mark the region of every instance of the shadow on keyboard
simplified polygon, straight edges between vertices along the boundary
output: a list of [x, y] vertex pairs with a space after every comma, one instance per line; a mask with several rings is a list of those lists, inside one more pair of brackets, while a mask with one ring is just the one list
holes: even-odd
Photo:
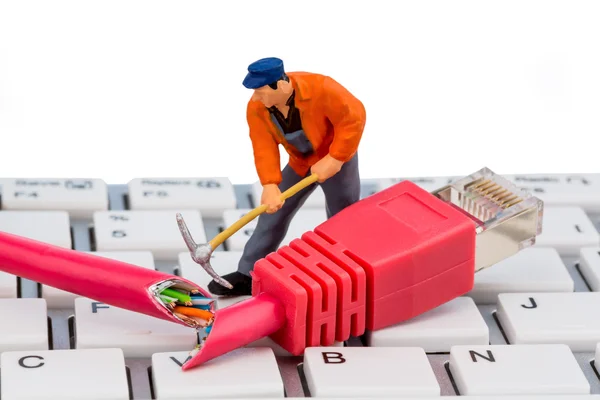
[[[184, 373], [179, 369], [197, 339], [193, 329], [107, 305], [0, 272], [0, 392], [2, 400], [17, 398], [102, 398], [119, 399], [293, 397], [367, 398], [372, 397], [433, 398], [441, 396], [479, 395], [488, 400], [497, 398], [524, 399], [531, 395], [582, 395], [581, 399], [600, 397], [600, 375], [593, 362], [600, 356], [600, 175], [506, 176], [545, 201], [543, 232], [533, 247], [476, 274], [473, 291], [409, 321], [327, 348], [309, 348], [304, 356], [294, 357], [266, 338]], [[191, 179], [135, 179], [127, 185], [109, 186], [97, 179], [0, 179], [0, 230], [83, 251], [88, 251], [144, 267], [180, 275], [205, 288], [212, 279], [191, 260], [175, 221], [175, 213], [181, 211], [197, 242], [204, 243], [256, 205], [261, 193], [260, 184], [232, 186], [227, 178]], [[326, 220], [324, 193], [318, 188], [293, 220], [283, 245]], [[234, 270], [256, 222], [251, 222], [225, 242], [214, 254], [211, 264], [221, 276]], [[365, 180], [363, 197], [395, 184], [398, 179]], [[454, 177], [413, 179], [428, 191], [448, 184]], [[227, 307], [246, 297], [217, 298], [217, 308]], [[521, 394], [525, 397], [494, 395]]]

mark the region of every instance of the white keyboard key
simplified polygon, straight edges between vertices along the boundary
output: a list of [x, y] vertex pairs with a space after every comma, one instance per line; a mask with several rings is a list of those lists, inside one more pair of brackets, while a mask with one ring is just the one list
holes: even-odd
[[548, 345], [522, 345], [518, 346], [506, 345], [471, 346], [467, 345], [456, 346], [451, 349], [449, 363], [450, 371], [461, 396], [482, 395], [520, 395], [533, 394], [544, 395], [589, 394], [591, 390], [590, 385], [574, 356], [567, 346], [558, 344]]
[[0, 353], [7, 351], [34, 350], [47, 350], [49, 345], [48, 340], [48, 325], [46, 305], [44, 299], [30, 298], [22, 298], [20, 299], [0, 299], [0, 335]]
[[[129, 252], [85, 252], [92, 254], [132, 264], [149, 269], [155, 269], [154, 259], [151, 252], [147, 251], [141, 251], [137, 252], [133, 251]], [[42, 298], [46, 300], [48, 308], [54, 309], [63, 308], [68, 308], [72, 309], [74, 306], [74, 299], [78, 297], [78, 295], [50, 286], [45, 285], [41, 285]]]
[[75, 300], [75, 316], [76, 348], [82, 349], [110, 347], [121, 348], [127, 357], [149, 357], [154, 353], [164, 351], [191, 351], [197, 343], [197, 337], [193, 329], [172, 322], [104, 304], [87, 298], [80, 297]]
[[530, 175], [511, 175], [506, 177], [518, 186], [528, 190], [535, 196], [543, 200], [546, 206], [578, 206], [589, 212], [600, 212], [600, 174], [561, 174], [551, 175], [534, 174]]
[[2, 193], [2, 208], [6, 210], [28, 210], [67, 211], [72, 218], [91, 218], [94, 211], [107, 210], [109, 205], [107, 184], [101, 179], [62, 178], [54, 179], [27, 179], [7, 179], [3, 182]]
[[0, 211], [0, 231], [22, 236], [54, 245], [68, 248], [72, 248], [72, 241], [70, 227], [70, 219], [67, 211]]
[[600, 308], [600, 292], [577, 292], [573, 293], [516, 293], [500, 294], [498, 298], [497, 316], [510, 344], [546, 344], [550, 343], [567, 345], [575, 352], [593, 352], [600, 341], [600, 319], [596, 317]]
[[98, 212], [94, 214], [94, 228], [97, 251], [142, 251], [147, 250], [152, 252], [156, 261], [176, 260], [179, 253], [188, 250], [179, 230], [176, 218], [177, 212], [181, 212], [188, 227], [197, 243], [203, 243], [207, 242], [205, 230], [201, 215], [198, 211], [189, 210], [185, 211], [151, 211], [130, 210], [126, 211], [114, 211]]
[[542, 233], [536, 238], [536, 247], [552, 247], [557, 249], [562, 256], [575, 256], [579, 255], [580, 248], [588, 246], [596, 246], [600, 245], [600, 235], [587, 215], [584, 210], [578, 207], [565, 207], [544, 207], [543, 226]]
[[92, 350], [33, 350], [2, 353], [0, 357], [0, 366], [2, 383], [0, 387], [2, 400], [45, 399], [78, 400], [96, 399], [129, 400], [129, 390], [124, 357], [120, 349]]
[[225, 210], [238, 207], [233, 185], [228, 178], [220, 177], [214, 178], [137, 178], [129, 182], [129, 202], [131, 210], [184, 209], [198, 210], [203, 217], [220, 218]]
[[476, 304], [496, 304], [499, 293], [532, 292], [574, 292], [574, 283], [559, 254], [554, 248], [539, 248], [533, 247], [524, 250], [504, 260], [489, 268], [483, 269], [475, 274], [474, 288], [467, 295], [475, 300]]
[[431, 192], [447, 185], [457, 179], [453, 177], [418, 177], [416, 178], [391, 178], [377, 179], [375, 186], [377, 192], [388, 188], [392, 186], [405, 180], [409, 180], [425, 190]]
[[[325, 208], [321, 209], [302, 209], [298, 211], [290, 224], [288, 231], [281, 244], [281, 246], [289, 244], [290, 241], [296, 238], [300, 238], [306, 231], [313, 230], [314, 228], [327, 220]], [[227, 240], [228, 249], [234, 251], [243, 251], [246, 243], [252, 234], [260, 217], [257, 217], [242, 228], [229, 238]], [[249, 209], [226, 210], [223, 216], [225, 226], [229, 227], [244, 215], [250, 211]]]
[[581, 249], [579, 267], [582, 275], [593, 292], [600, 292], [600, 247], [589, 247]]
[[468, 297], [458, 297], [410, 320], [379, 330], [366, 332], [367, 346], [378, 347], [421, 347], [427, 352], [448, 352], [452, 346], [463, 344], [489, 344], [489, 329], [473, 300]]
[[[312, 194], [307, 198], [301, 209], [325, 209], [326, 202], [324, 193], [321, 187], [317, 186], [314, 190]], [[261, 200], [263, 188], [259, 181], [256, 181], [252, 187], [252, 197], [255, 207], [259, 206], [261, 204]]]
[[[596, 363], [595, 367], [599, 372], [600, 370], [600, 342], [599, 342], [596, 347], [595, 358], [595, 363]], [[597, 359], [597, 364], [596, 362]]]
[[199, 367], [186, 371], [181, 371], [181, 366], [188, 357], [188, 352], [157, 353], [152, 355], [152, 380], [155, 393], [157, 399], [189, 399], [212, 398], [284, 398], [284, 386], [276, 359], [272, 351], [267, 348], [256, 348], [254, 349], [238, 349], [214, 359]]
[[395, 398], [405, 396], [440, 396], [440, 387], [427, 357], [423, 349], [414, 347], [379, 348], [351, 347], [338, 348], [330, 347], [310, 347], [305, 350], [303, 369], [311, 397], [386, 397]]
[[[68, 213], [64, 211], [0, 211], [0, 231], [22, 236], [59, 246], [68, 248], [72, 248], [72, 243], [70, 227], [70, 221]], [[17, 298], [17, 278], [13, 275], [0, 270], [0, 298]]]

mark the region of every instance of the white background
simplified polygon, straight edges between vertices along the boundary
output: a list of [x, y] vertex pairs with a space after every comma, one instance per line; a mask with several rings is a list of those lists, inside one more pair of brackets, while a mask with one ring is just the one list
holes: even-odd
[[248, 64], [262, 57], [274, 56], [282, 58], [288, 71], [303, 70], [331, 75], [363, 101], [369, 118], [360, 148], [361, 174], [364, 178], [470, 174], [485, 165], [500, 173], [563, 172], [600, 172], [598, 139], [600, 131], [600, 2], [596, 1], [334, 1], [172, 1], [0, 0], [0, 177], [100, 177], [111, 183], [124, 183], [135, 177], [229, 176], [235, 184], [257, 180], [244, 112], [250, 93], [241, 86]]

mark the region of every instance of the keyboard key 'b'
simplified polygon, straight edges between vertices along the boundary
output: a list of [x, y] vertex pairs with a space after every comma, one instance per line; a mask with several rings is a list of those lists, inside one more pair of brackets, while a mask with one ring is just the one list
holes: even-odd
[[526, 345], [456, 346], [451, 349], [449, 365], [452, 376], [461, 396], [482, 395], [558, 395], [563, 394], [580, 395], [589, 394], [591, 390], [589, 383], [571, 351], [567, 346], [558, 344], [551, 345]]
[[209, 361], [201, 366], [187, 371], [182, 371], [181, 366], [189, 356], [189, 352], [159, 353], [152, 355], [152, 378], [154, 390], [157, 399], [194, 398], [255, 398], [260, 397], [267, 398], [284, 398], [284, 386], [277, 362], [272, 350], [268, 348], [245, 348], [236, 350]]
[[310, 347], [305, 350], [303, 368], [309, 390], [312, 397], [386, 397], [395, 398], [401, 396], [439, 396], [441, 390], [426, 354], [422, 348], [410, 347], [369, 348], [365, 347]]
[[0, 368], [2, 381], [0, 387], [2, 400], [31, 399], [51, 399], [72, 400], [103, 399], [128, 400], [130, 397], [125, 363], [123, 354], [120, 349], [106, 349], [78, 350], [60, 350], [3, 352], [0, 357]]

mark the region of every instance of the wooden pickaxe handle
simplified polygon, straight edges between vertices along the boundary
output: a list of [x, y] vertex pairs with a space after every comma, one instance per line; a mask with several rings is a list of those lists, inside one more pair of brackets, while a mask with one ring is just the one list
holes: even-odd
[[[246, 214], [236, 222], [213, 238], [209, 243], [212, 249], [215, 249], [225, 241], [248, 223], [267, 210], [268, 206], [264, 204], [255, 208]], [[318, 177], [316, 174], [312, 174], [305, 178], [282, 193], [281, 199], [285, 200], [299, 192], [299, 191], [318, 181]]]

